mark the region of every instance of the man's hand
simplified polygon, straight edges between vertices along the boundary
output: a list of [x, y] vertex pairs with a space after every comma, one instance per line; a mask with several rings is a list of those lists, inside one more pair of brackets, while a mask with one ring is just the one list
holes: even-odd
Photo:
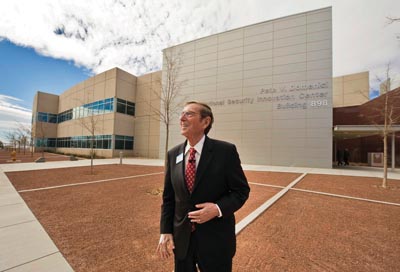
[[190, 221], [198, 224], [202, 224], [218, 216], [219, 215], [219, 211], [215, 203], [211, 203], [207, 202], [208, 203], [203, 203], [195, 205], [197, 206], [195, 207], [200, 209], [199, 210], [191, 212], [188, 213], [188, 217], [192, 220]]
[[175, 248], [172, 234], [161, 234], [158, 246], [157, 247], [156, 252], [160, 254], [160, 256], [162, 259], [166, 259], [173, 254], [173, 251], [171, 251]]

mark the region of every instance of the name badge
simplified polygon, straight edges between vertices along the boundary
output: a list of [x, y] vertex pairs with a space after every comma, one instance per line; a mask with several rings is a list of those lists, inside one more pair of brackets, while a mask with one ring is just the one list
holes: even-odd
[[179, 154], [176, 158], [176, 164], [180, 163], [183, 159], [183, 153]]

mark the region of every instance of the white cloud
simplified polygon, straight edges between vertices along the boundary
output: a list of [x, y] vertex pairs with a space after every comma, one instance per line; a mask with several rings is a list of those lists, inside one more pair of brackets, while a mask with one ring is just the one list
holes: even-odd
[[393, 73], [400, 73], [399, 41], [400, 23], [387, 25], [387, 16], [399, 17], [400, 1], [396, 0], [309, 0], [305, 1], [291, 0], [189, 0], [185, 1], [175, 0], [117, 0], [113, 1], [103, 0], [58, 0], [42, 0], [38, 1], [25, 0], [13, 1], [0, 1], [0, 38], [6, 38], [19, 45], [33, 47], [39, 54], [73, 61], [76, 65], [85, 67], [97, 73], [117, 66], [137, 75], [160, 69], [161, 65], [161, 50], [170, 46], [227, 30], [310, 10], [333, 6], [333, 75], [337, 76], [370, 70], [371, 84], [375, 86], [374, 77], [381, 76], [387, 62], [393, 62]]
[[41, 54], [48, 56], [74, 61], [76, 65], [86, 67], [97, 73], [118, 66], [137, 75], [159, 69], [161, 65], [161, 50], [172, 45], [180, 43], [221, 31], [227, 28], [228, 11], [223, 11], [220, 1], [181, 1], [177, 0], [165, 1], [133, 1], [129, 0], [111, 1], [102, 0], [74, 1], [61, 1], [43, 0], [39, 2], [27, 0], [2, 2], [0, 6], [0, 35], [19, 45], [32, 47]]
[[3, 95], [0, 94], [0, 109], [1, 115], [8, 115], [13, 116], [20, 119], [22, 118], [24, 119], [31, 118], [31, 114], [32, 114], [31, 110], [24, 107], [18, 104], [19, 102], [23, 102], [22, 100], [14, 97]]
[[369, 1], [355, 0], [349, 1], [341, 0], [339, 1], [334, 1], [333, 12], [333, 32], [334, 74], [341, 75], [364, 71], [369, 71], [371, 88], [379, 88], [379, 84], [375, 77], [384, 78], [387, 64], [391, 61], [392, 71], [394, 75], [400, 73], [400, 68], [399, 41], [396, 36], [400, 29], [400, 23], [388, 25], [387, 16], [399, 17], [400, 1], [388, 0], [379, 1], [377, 0]]
[[0, 93], [0, 141], [4, 142], [8, 142], [6, 135], [8, 133], [18, 129], [21, 124], [26, 127], [30, 126], [32, 114], [31, 110], [26, 108], [20, 105], [24, 102], [20, 99], [11, 96], [1, 95]]
[[[21, 122], [11, 121], [1, 121], [0, 124], [0, 130], [4, 132], [12, 131], [15, 129], [21, 128], [18, 126], [22, 125], [24, 127], [29, 127], [31, 126], [30, 122], [25, 122], [19, 121]], [[4, 136], [5, 135], [0, 135], [0, 138], [3, 138]]]

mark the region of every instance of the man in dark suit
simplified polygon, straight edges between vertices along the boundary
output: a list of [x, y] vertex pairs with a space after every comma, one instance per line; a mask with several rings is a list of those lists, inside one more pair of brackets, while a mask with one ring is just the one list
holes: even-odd
[[210, 107], [206, 104], [195, 102], [187, 102], [180, 117], [181, 134], [187, 138], [185, 142], [169, 150], [165, 174], [165, 180], [161, 212], [160, 229], [161, 235], [157, 251], [164, 260], [172, 255], [172, 250], [175, 257], [175, 272], [188, 272], [197, 271], [196, 265], [202, 272], [214, 272], [232, 271], [232, 259], [236, 250], [235, 221], [234, 212], [241, 208], [247, 199], [250, 191], [236, 148], [233, 144], [208, 138], [207, 134], [211, 128], [213, 121], [213, 115]]

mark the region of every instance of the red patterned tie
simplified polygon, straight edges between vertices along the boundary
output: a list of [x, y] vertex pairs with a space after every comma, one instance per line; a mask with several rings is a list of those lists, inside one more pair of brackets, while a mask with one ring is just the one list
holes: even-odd
[[189, 153], [190, 151], [188, 162], [186, 168], [186, 174], [185, 172], [186, 180], [186, 184], [188, 189], [190, 193], [192, 193], [194, 185], [195, 180], [196, 166], [196, 159], [195, 157], [196, 151], [194, 148], [190, 148]]

